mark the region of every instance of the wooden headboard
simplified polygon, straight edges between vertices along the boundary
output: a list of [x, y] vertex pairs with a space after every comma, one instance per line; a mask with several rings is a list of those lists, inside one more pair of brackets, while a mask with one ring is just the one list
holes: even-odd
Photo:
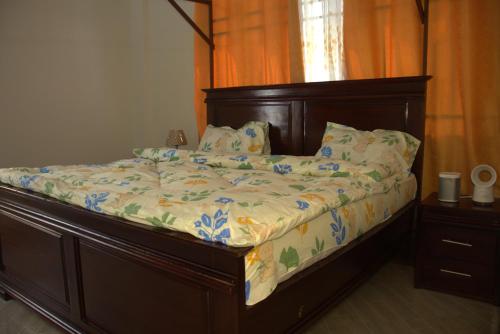
[[364, 130], [385, 129], [400, 130], [411, 134], [422, 141], [412, 172], [417, 176], [420, 190], [422, 171], [423, 147], [425, 128], [425, 107], [426, 85], [429, 76], [409, 77], [357, 80], [261, 86], [256, 86], [210, 89], [204, 90], [207, 95], [207, 123], [217, 126], [230, 126], [237, 129], [251, 119], [270, 122], [270, 139], [273, 154], [305, 155], [314, 155], [320, 147], [327, 120]]

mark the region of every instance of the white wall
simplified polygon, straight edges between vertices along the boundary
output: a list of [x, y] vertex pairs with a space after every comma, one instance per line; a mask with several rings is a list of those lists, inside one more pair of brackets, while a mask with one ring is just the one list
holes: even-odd
[[[0, 167], [97, 162], [103, 162], [129, 157], [132, 147], [163, 146], [169, 128], [181, 128], [185, 130], [191, 147], [196, 145], [197, 138], [193, 102], [193, 30], [165, 0], [0, 0]], [[193, 9], [189, 3], [185, 8], [190, 14]]]

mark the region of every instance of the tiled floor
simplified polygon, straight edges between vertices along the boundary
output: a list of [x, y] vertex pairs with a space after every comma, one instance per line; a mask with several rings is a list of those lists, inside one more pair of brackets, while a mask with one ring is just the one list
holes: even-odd
[[[500, 308], [488, 304], [425, 290], [417, 290], [413, 288], [413, 271], [411, 267], [394, 262], [390, 262], [386, 265], [374, 276], [340, 304], [331, 310], [308, 330], [306, 334], [323, 334], [366, 333], [371, 334], [400, 333], [404, 334], [419, 333], [431, 334], [435, 333], [472, 334], [500, 334]], [[42, 318], [24, 305], [14, 300], [7, 302], [0, 300], [0, 334], [49, 334], [62, 333], [62, 331]]]

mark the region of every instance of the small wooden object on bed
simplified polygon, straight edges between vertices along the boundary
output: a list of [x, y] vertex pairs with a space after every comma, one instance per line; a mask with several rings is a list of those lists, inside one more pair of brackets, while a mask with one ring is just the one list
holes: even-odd
[[[282, 283], [267, 299], [251, 307], [245, 306], [245, 287], [244, 256], [251, 248], [233, 248], [200, 240], [186, 234], [163, 230], [96, 213], [37, 194], [0, 184], [0, 291], [25, 303], [69, 332], [108, 333], [280, 333], [300, 330], [344, 297], [377, 269], [411, 231], [417, 201], [411, 202], [388, 221], [378, 226], [347, 246]], [[250, 120], [264, 120], [271, 124], [271, 141], [273, 154], [313, 155], [318, 149], [327, 120], [368, 130], [378, 128], [404, 130], [423, 140], [425, 94], [427, 77], [397, 78], [219, 89], [207, 90], [208, 122], [217, 126], [226, 125], [238, 127]], [[421, 184], [423, 145], [417, 157], [413, 170]]]

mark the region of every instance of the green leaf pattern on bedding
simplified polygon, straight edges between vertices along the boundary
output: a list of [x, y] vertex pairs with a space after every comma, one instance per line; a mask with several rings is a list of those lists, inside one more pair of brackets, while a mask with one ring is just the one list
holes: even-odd
[[280, 263], [284, 265], [285, 265], [286, 269], [288, 270], [293, 267], [297, 267], [299, 264], [299, 255], [296, 249], [290, 246], [288, 249], [283, 248], [283, 249], [280, 256]]

